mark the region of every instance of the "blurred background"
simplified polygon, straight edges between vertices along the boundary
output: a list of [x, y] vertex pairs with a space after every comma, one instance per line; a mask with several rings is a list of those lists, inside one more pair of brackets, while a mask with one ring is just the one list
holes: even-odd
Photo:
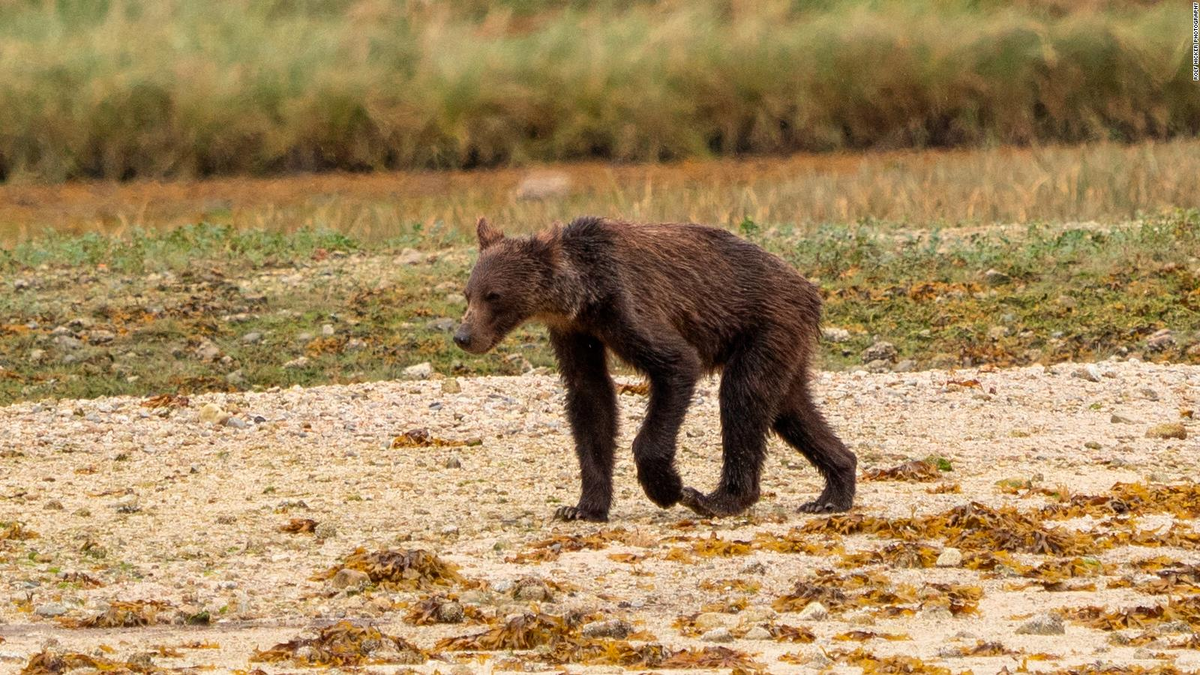
[[[637, 220], [698, 221], [733, 229], [782, 255], [822, 284], [833, 323], [850, 331], [848, 343], [828, 348], [829, 365], [862, 365], [862, 350], [888, 334], [914, 366], [1023, 363], [1135, 353], [1187, 359], [1196, 320], [1194, 247], [1200, 192], [1200, 87], [1191, 80], [1191, 5], [1175, 2], [928, 0], [475, 1], [335, 0], [0, 0], [0, 271], [17, 292], [0, 301], [12, 349], [0, 390], [17, 397], [82, 387], [85, 392], [242, 387], [389, 376], [425, 358], [442, 370], [509, 372], [551, 363], [529, 332], [526, 350], [477, 360], [454, 353], [443, 332], [460, 312], [456, 291], [470, 264], [470, 226], [480, 214], [517, 233], [586, 213]], [[88, 323], [120, 343], [138, 320], [162, 332], [163, 354], [219, 354], [175, 373], [121, 364], [121, 349], [88, 338]], [[336, 266], [328, 290], [268, 301], [268, 313], [217, 292], [227, 283], [257, 298], [287, 289], [247, 291], [283, 268], [294, 270], [291, 288], [313, 283], [313, 266]], [[361, 328], [342, 323], [347, 296], [371, 306]], [[202, 288], [171, 285], [200, 269], [221, 273]], [[49, 339], [62, 326], [85, 350], [67, 353]], [[1178, 334], [1165, 348], [1148, 352], [1143, 341], [1164, 328]], [[977, 287], [989, 269], [1013, 282]], [[166, 295], [156, 301], [134, 297], [147, 288]]]

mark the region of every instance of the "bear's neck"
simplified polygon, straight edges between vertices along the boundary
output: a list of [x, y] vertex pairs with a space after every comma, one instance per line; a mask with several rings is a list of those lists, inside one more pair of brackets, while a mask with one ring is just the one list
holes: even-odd
[[567, 327], [577, 321], [587, 302], [587, 290], [581, 274], [570, 258], [564, 255], [556, 263], [551, 277], [546, 301], [538, 315], [541, 321], [551, 327]]

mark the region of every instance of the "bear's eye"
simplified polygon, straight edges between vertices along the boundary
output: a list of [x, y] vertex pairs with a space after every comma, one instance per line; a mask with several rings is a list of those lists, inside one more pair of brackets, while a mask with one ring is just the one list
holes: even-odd
[[500, 294], [494, 291], [486, 294], [484, 299], [489, 302], [494, 302], [500, 299]]

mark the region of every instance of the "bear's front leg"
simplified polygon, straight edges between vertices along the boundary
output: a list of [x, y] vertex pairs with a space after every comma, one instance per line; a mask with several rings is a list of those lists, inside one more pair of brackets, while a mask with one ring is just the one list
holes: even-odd
[[682, 495], [683, 484], [674, 464], [678, 431], [684, 418], [694, 389], [696, 378], [688, 371], [650, 378], [650, 398], [645, 419], [640, 430], [633, 443], [633, 449], [639, 482], [652, 502], [663, 508], [667, 508], [679, 502]]
[[566, 391], [566, 409], [581, 470], [581, 495], [577, 505], [559, 507], [553, 516], [560, 520], [606, 521], [612, 501], [612, 479], [615, 445], [618, 423], [616, 391], [608, 372], [605, 346], [590, 335], [575, 333], [566, 334], [552, 331], [550, 336]]

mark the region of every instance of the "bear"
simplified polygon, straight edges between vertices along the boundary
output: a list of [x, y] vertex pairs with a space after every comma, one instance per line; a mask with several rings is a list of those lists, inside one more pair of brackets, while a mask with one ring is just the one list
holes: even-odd
[[[608, 369], [610, 353], [644, 375], [649, 381], [647, 412], [632, 445], [638, 481], [649, 499], [663, 509], [679, 503], [705, 518], [738, 515], [757, 502], [768, 434], [772, 431], [805, 456], [824, 477], [824, 489], [816, 499], [797, 508], [804, 514], [850, 510], [855, 496], [857, 460], [830, 427], [813, 401], [808, 372], [819, 333], [821, 301], [818, 289], [778, 257], [724, 229], [688, 223], [641, 224], [588, 216], [524, 237], [509, 238], [482, 217], [476, 225], [479, 253], [465, 289], [468, 307], [452, 340], [465, 351], [481, 355], [496, 346], [510, 331], [530, 320], [546, 325], [565, 390], [565, 407], [580, 467], [582, 487], [578, 505], [559, 507], [555, 519], [606, 522], [613, 499], [613, 470], [618, 422], [616, 391]], [[707, 494], [683, 484], [675, 465], [677, 436], [699, 378], [720, 371], [719, 399], [723, 465], [718, 486]]]

